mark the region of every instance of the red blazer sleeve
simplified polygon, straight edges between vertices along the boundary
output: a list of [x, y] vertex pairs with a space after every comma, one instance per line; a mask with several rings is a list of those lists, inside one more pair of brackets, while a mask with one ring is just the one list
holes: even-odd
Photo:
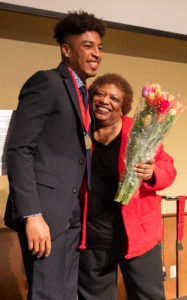
[[150, 186], [145, 180], [142, 184], [147, 188], [145, 189], [154, 190], [161, 190], [166, 188], [170, 186], [173, 182], [175, 178], [177, 173], [175, 168], [174, 165], [174, 159], [168, 154], [164, 151], [164, 149], [163, 144], [161, 144], [158, 149], [156, 154], [154, 158], [155, 158], [155, 165], [154, 169], [155, 183], [153, 186]]

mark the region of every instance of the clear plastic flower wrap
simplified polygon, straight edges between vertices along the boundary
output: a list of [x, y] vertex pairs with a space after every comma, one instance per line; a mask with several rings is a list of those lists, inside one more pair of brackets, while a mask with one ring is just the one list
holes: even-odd
[[122, 202], [122, 204], [128, 204], [132, 196], [137, 190], [142, 182], [140, 178], [135, 174], [134, 169], [136, 163], [144, 163], [150, 159], [153, 158], [159, 145], [172, 125], [177, 116], [183, 111], [184, 107], [175, 97], [167, 92], [161, 90], [160, 84], [153, 84], [148, 86], [144, 86], [142, 92], [142, 98], [137, 108], [133, 126], [130, 131], [124, 160], [125, 164], [125, 172], [120, 181], [115, 199], [116, 202]]

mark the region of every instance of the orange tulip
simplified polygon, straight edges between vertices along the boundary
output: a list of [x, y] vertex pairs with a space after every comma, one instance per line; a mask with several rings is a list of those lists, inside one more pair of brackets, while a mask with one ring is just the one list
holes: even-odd
[[182, 111], [184, 108], [182, 104], [178, 101], [173, 100], [173, 101], [170, 102], [170, 109], [175, 109], [177, 113], [182, 112]]
[[155, 97], [155, 93], [153, 92], [149, 92], [147, 96], [147, 100], [148, 104], [152, 106], [157, 105], [157, 101]]

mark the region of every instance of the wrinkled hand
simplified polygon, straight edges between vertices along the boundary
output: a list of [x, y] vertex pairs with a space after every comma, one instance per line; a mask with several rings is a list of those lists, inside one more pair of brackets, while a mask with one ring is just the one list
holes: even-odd
[[152, 178], [154, 169], [155, 161], [154, 159], [151, 159], [148, 161], [144, 164], [136, 163], [138, 164], [136, 164], [134, 169], [138, 177], [139, 177], [143, 180], [149, 181]]
[[32, 252], [32, 254], [37, 256], [37, 258], [41, 258], [44, 254], [46, 256], [44, 257], [48, 257], [51, 251], [51, 240], [49, 227], [45, 221], [44, 220], [42, 216], [31, 216], [26, 219], [26, 234], [28, 242], [28, 250]]

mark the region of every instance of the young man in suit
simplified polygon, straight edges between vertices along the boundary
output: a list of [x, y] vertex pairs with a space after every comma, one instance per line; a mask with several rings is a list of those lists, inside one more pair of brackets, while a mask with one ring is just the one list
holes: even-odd
[[[28, 79], [21, 90], [19, 100], [7, 149], [7, 165], [10, 190], [5, 216], [6, 225], [17, 230], [20, 241], [29, 286], [28, 299], [37, 300], [43, 299], [56, 300], [76, 300], [79, 256], [78, 249], [81, 225], [80, 214], [80, 205], [78, 195], [83, 176], [86, 172], [89, 176], [89, 163], [86, 158], [89, 158], [93, 128], [92, 111], [88, 98], [86, 79], [90, 77], [95, 76], [102, 57], [102, 46], [101, 39], [105, 31], [105, 26], [102, 20], [97, 19], [94, 15], [83, 12], [74, 12], [69, 14], [55, 26], [55, 37], [61, 48], [62, 62], [56, 69], [38, 72]], [[82, 89], [87, 92], [82, 96]], [[87, 101], [86, 105], [83, 100]]]

